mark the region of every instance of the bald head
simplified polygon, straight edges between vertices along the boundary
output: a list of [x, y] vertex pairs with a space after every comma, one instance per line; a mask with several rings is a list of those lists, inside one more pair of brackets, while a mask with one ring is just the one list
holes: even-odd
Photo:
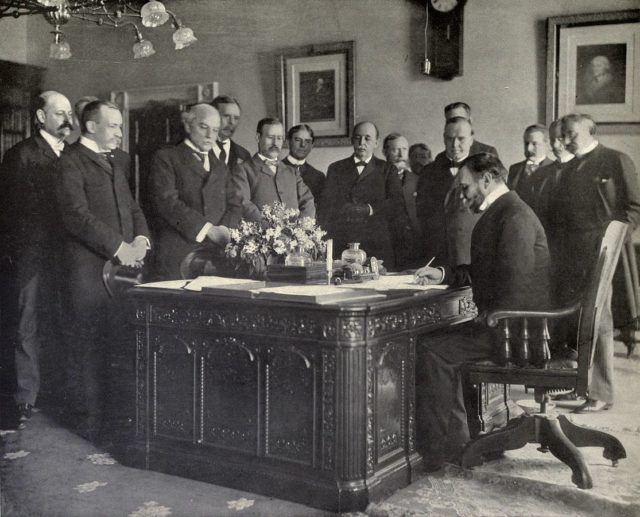
[[207, 152], [211, 150], [216, 141], [220, 127], [220, 116], [216, 108], [208, 104], [196, 104], [189, 109], [183, 116], [184, 127], [189, 139], [200, 151]]
[[38, 128], [46, 132], [52, 136], [61, 140], [67, 137], [73, 129], [73, 114], [70, 102], [65, 96], [58, 92], [50, 90], [46, 91], [39, 95], [35, 113], [36, 124]]

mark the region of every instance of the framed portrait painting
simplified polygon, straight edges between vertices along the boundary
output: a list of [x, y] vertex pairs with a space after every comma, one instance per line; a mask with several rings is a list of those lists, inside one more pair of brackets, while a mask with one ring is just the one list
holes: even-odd
[[591, 114], [599, 124], [640, 124], [640, 10], [623, 11], [548, 18], [547, 73], [547, 122], [571, 112], [579, 112]]
[[334, 146], [349, 145], [349, 132], [354, 123], [355, 109], [354, 84], [354, 43], [350, 41], [330, 44], [314, 45], [283, 50], [278, 56], [279, 80], [277, 90], [278, 111], [287, 128], [303, 123], [312, 127], [315, 135], [315, 144], [319, 146]]

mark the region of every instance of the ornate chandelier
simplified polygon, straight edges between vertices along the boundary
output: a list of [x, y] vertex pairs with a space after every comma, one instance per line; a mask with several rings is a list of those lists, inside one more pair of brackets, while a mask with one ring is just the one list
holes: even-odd
[[172, 37], [176, 50], [186, 48], [196, 41], [193, 30], [183, 25], [179, 18], [159, 1], [153, 0], [144, 3], [140, 9], [135, 8], [131, 0], [0, 0], [0, 18], [11, 16], [17, 18], [23, 15], [42, 14], [53, 27], [54, 40], [50, 47], [50, 59], [69, 59], [71, 55], [71, 47], [60, 27], [67, 23], [72, 17], [91, 23], [110, 26], [116, 28], [131, 26], [135, 32], [135, 42], [132, 49], [135, 59], [153, 55], [155, 51], [151, 42], [144, 38], [138, 26], [133, 20], [140, 21], [144, 27], [158, 27], [170, 20], [175, 30]]

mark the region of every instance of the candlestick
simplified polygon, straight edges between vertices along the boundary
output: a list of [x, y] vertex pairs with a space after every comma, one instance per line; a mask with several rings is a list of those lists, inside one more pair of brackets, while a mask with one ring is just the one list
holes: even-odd
[[330, 285], [333, 271], [333, 239], [328, 239], [326, 242], [326, 266], [328, 282]]

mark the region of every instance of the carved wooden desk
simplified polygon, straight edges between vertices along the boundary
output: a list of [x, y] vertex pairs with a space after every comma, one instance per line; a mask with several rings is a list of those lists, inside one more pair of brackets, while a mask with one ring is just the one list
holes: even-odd
[[128, 448], [127, 459], [134, 465], [299, 502], [336, 512], [363, 510], [371, 500], [377, 500], [410, 483], [422, 460], [415, 447], [415, 347], [417, 335], [468, 320], [474, 315], [470, 289], [426, 292], [367, 303], [320, 305], [240, 299], [196, 293], [137, 288], [131, 291], [135, 307], [134, 322], [136, 342], [136, 409], [135, 438]]

